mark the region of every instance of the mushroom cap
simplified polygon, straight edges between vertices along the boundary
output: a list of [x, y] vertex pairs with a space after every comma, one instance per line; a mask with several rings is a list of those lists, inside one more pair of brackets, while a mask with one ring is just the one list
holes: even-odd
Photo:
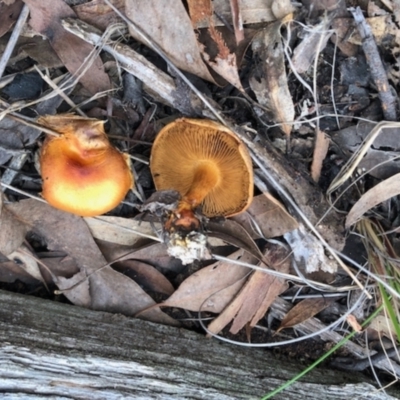
[[133, 178], [131, 173], [129, 155], [120, 152], [110, 144], [103, 128], [103, 122], [101, 121], [68, 115], [68, 116], [41, 117], [38, 122], [60, 133], [58, 137], [50, 136], [46, 139], [41, 150], [40, 159], [40, 165], [43, 182], [42, 196], [54, 207], [81, 216], [96, 216], [109, 211], [117, 206], [124, 198], [129, 189], [133, 187]]
[[225, 126], [211, 120], [202, 120], [181, 118], [167, 125], [160, 131], [153, 144], [150, 162], [150, 167], [154, 182], [157, 190], [177, 190], [183, 198], [192, 186], [197, 171], [198, 176], [199, 166], [206, 166], [216, 175], [212, 178], [214, 187], [205, 197], [202, 203], [202, 212], [206, 217], [231, 216], [243, 211], [250, 205], [253, 195], [253, 172], [251, 159], [246, 147], [236, 135]]

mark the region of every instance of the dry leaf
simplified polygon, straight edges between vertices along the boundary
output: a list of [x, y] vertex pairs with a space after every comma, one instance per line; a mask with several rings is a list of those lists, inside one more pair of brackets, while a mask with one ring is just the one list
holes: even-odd
[[[400, 128], [392, 127], [385, 127], [384, 134], [380, 134], [375, 137], [373, 143], [362, 158], [357, 166], [361, 169], [367, 170], [370, 175], [379, 179], [386, 179], [395, 174], [400, 172], [400, 160], [395, 158], [400, 150], [400, 141], [398, 140], [400, 133]], [[376, 125], [375, 123], [361, 122], [356, 125], [348, 127], [332, 133], [331, 138], [343, 151], [350, 155], [356, 152], [360, 147]]]
[[222, 36], [222, 35], [215, 27], [211, 25], [208, 30], [211, 37], [217, 47], [217, 54], [212, 61], [210, 55], [206, 51], [205, 46], [199, 44], [202, 50], [202, 54], [204, 59], [211, 68], [227, 81], [244, 93], [244, 90], [240, 81], [236, 59], [236, 55], [233, 53], [231, 53]]
[[[235, 334], [249, 322], [252, 328], [264, 315], [276, 297], [284, 291], [287, 287], [287, 283], [282, 279], [271, 275], [257, 269], [251, 276], [237, 296], [212, 323], [208, 326], [208, 330], [215, 334], [219, 333], [229, 322], [233, 320], [230, 332]], [[273, 268], [282, 272], [288, 272], [290, 267], [290, 259], [285, 249], [276, 245], [272, 245], [265, 256]]]
[[[178, 307], [192, 311], [207, 311], [217, 313], [221, 312], [230, 302], [242, 287], [247, 276], [251, 272], [249, 268], [225, 261], [220, 261], [202, 269], [188, 277], [179, 287], [172, 296], [165, 301], [162, 305], [172, 307]], [[242, 250], [239, 250], [227, 257], [232, 260], [239, 260], [243, 262], [252, 264], [258, 261]]]
[[311, 175], [314, 181], [317, 182], [319, 181], [324, 160], [328, 152], [329, 146], [330, 141], [323, 131], [316, 129], [316, 136], [314, 148], [313, 159], [311, 169]]
[[391, 339], [396, 336], [396, 330], [393, 323], [390, 318], [384, 315], [378, 315], [372, 320], [367, 329], [368, 330], [374, 330], [378, 333], [379, 337], [385, 336], [386, 337]]
[[6, 117], [0, 120], [0, 165], [3, 165], [10, 160], [13, 155], [20, 154], [26, 151], [26, 148], [36, 143], [37, 140], [41, 133], [41, 131], [13, 120], [10, 118]]
[[210, 20], [213, 14], [213, 12], [211, 0], [187, 0], [188, 5], [190, 17], [193, 25], [195, 27], [202, 22], [209, 23]]
[[28, 227], [22, 222], [3, 204], [2, 194], [0, 191], [0, 251], [3, 255], [8, 256], [19, 248], [25, 239], [25, 236], [28, 231]]
[[62, 251], [74, 258], [80, 268], [80, 272], [69, 279], [58, 277], [57, 285], [70, 300], [76, 304], [88, 306], [93, 309], [133, 316], [142, 311], [141, 317], [156, 322], [167, 324], [177, 324], [174, 320], [165, 314], [158, 308], [142, 312], [143, 310], [155, 305], [154, 301], [132, 280], [111, 268], [95, 243], [83, 219], [74, 215], [57, 210], [44, 203], [33, 200], [24, 200], [10, 205], [10, 209], [21, 219], [29, 223], [33, 231], [45, 240], [49, 249]]
[[41, 282], [47, 287], [45, 280], [43, 277], [37, 261], [35, 256], [31, 252], [26, 245], [21, 245], [20, 248], [8, 255], [8, 258], [13, 261], [21, 268], [30, 275], [37, 280]]
[[333, 260], [331, 260], [326, 256], [324, 247], [319, 239], [305, 229], [304, 225], [300, 224], [298, 229], [290, 231], [283, 235], [285, 239], [291, 247], [295, 261], [301, 270], [306, 273], [313, 273], [321, 270], [333, 274], [337, 271], [337, 263]]
[[347, 229], [352, 225], [356, 223], [366, 212], [374, 207], [379, 204], [391, 198], [400, 194], [400, 173], [399, 173], [381, 182], [365, 193], [361, 197], [354, 205], [347, 216], [345, 225]]
[[253, 255], [256, 259], [261, 259], [262, 255], [257, 245], [254, 241], [251, 236], [246, 230], [243, 226], [233, 220], [229, 219], [222, 222], [214, 222], [210, 221], [207, 226], [207, 229], [210, 237], [215, 237], [224, 240], [225, 242], [244, 250]]
[[159, 269], [163, 269], [173, 271], [179, 273], [183, 268], [182, 263], [179, 259], [169, 256], [167, 252], [167, 246], [163, 243], [154, 243], [154, 242], [145, 244], [138, 248], [133, 248], [130, 246], [118, 245], [104, 241], [97, 240], [97, 242], [101, 251], [108, 262], [128, 260], [139, 260], [151, 265]]
[[324, 17], [322, 21], [317, 25], [309, 29], [300, 43], [293, 51], [292, 64], [292, 68], [299, 74], [307, 72], [318, 53], [323, 51], [329, 39], [333, 32], [329, 28], [331, 23], [332, 17]]
[[125, 260], [125, 261], [113, 264], [113, 268], [130, 277], [137, 283], [142, 287], [151, 291], [161, 293], [170, 296], [174, 293], [175, 289], [165, 276], [150, 264], [135, 260]]
[[140, 221], [136, 220], [110, 216], [98, 216], [100, 217], [84, 218], [94, 238], [112, 243], [116, 243], [121, 245], [134, 246], [140, 239], [151, 237], [155, 237], [154, 227], [158, 228], [161, 224], [152, 224], [146, 221]]
[[288, 232], [298, 228], [298, 223], [288, 212], [284, 206], [268, 192], [264, 192], [264, 193], [254, 197], [250, 206], [247, 211], [232, 218], [241, 225], [246, 231], [251, 233], [254, 239], [261, 238], [271, 238], [281, 236]]
[[255, 55], [260, 61], [251, 73], [249, 83], [256, 96], [259, 103], [270, 111], [272, 120], [281, 124], [282, 131], [289, 137], [292, 127], [291, 123], [294, 119], [295, 114], [293, 102], [288, 87], [288, 80], [285, 67], [285, 57], [280, 32], [281, 23], [279, 21], [268, 26], [268, 28], [258, 33], [254, 38], [252, 44], [252, 48]]
[[[29, 23], [34, 30], [42, 35], [47, 36], [53, 48], [68, 70], [75, 75], [80, 67], [87, 64], [87, 58], [89, 54], [93, 49], [93, 46], [63, 29], [60, 19], [68, 17], [76, 17], [76, 15], [68, 5], [63, 0], [24, 0], [30, 10], [30, 18]], [[80, 79], [83, 86], [93, 95], [110, 89], [110, 81], [108, 76], [104, 71], [103, 64], [100, 57], [96, 57], [89, 69]]]
[[[215, 83], [214, 80], [203, 61], [199, 50], [195, 33], [194, 33], [191, 21], [183, 4], [180, 0], [150, 0], [138, 2], [135, 0], [125, 0], [125, 9], [126, 15], [148, 35], [166, 54], [169, 58], [178, 68], [191, 73], [211, 82]], [[143, 42], [142, 38], [130, 27], [130, 33], [137, 41]]]
[[8, 1], [2, 0], [4, 1], [0, 1], [0, 37], [1, 37], [8, 32], [17, 20], [24, 4], [22, 0], [6, 0]]
[[230, 0], [230, 2], [232, 17], [233, 26], [235, 34], [236, 42], [237, 46], [243, 39], [244, 41], [243, 21], [240, 4], [239, 0]]
[[[86, 22], [89, 24], [94, 26], [103, 31], [107, 30], [107, 27], [113, 24], [121, 22], [121, 20], [111, 8], [101, 0], [91, 0], [91, 1], [76, 5], [72, 7], [74, 11], [81, 20]], [[109, 0], [117, 9], [123, 13], [125, 5], [125, 0]]]
[[294, 306], [286, 315], [281, 322], [279, 327], [276, 332], [277, 333], [284, 329], [288, 328], [293, 327], [298, 324], [302, 323], [309, 319], [313, 317], [320, 312], [330, 305], [334, 299], [330, 298], [322, 298], [308, 298], [303, 300]]
[[[269, 22], [277, 20], [272, 12], [271, 7], [273, 2], [282, 1], [280, 0], [240, 0], [240, 9], [243, 25]], [[213, 0], [213, 6], [215, 13], [212, 20], [212, 26], [224, 26], [224, 21], [233, 21], [230, 2], [226, 0]], [[197, 28], [204, 28], [209, 27], [209, 20], [204, 20], [197, 23]], [[215, 14], [216, 14], [222, 18], [218, 18]]]

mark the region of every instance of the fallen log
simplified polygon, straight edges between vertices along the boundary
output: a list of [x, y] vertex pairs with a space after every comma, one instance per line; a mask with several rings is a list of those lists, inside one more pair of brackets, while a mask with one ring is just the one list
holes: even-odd
[[[72, 399], [200, 399], [215, 400], [242, 399], [259, 399], [294, 376], [305, 367], [296, 363], [279, 360], [266, 350], [234, 346], [207, 339], [201, 334], [117, 315], [94, 311], [46, 300], [0, 291], [0, 393], [8, 398], [43, 399], [67, 398]], [[314, 369], [312, 372], [273, 399], [339, 399], [346, 398], [369, 399], [382, 399], [399, 398], [400, 391], [392, 391], [390, 396], [376, 390], [376, 384], [359, 373], [350, 374], [330, 369]]]

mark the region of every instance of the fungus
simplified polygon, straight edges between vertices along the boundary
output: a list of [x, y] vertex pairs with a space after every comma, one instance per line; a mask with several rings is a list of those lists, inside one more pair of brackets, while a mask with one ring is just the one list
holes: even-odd
[[[150, 167], [155, 184], [156, 190], [175, 190], [180, 193], [181, 198], [176, 209], [172, 213], [166, 224], [166, 230], [172, 233], [180, 230], [185, 232], [176, 236], [170, 234], [170, 240], [181, 243], [185, 247], [193, 246], [193, 240], [187, 238], [193, 236], [190, 232], [197, 231], [201, 224], [195, 213], [196, 209], [201, 205], [201, 213], [206, 217], [227, 217], [235, 215], [243, 211], [250, 205], [253, 195], [253, 176], [251, 159], [245, 146], [236, 135], [223, 125], [210, 120], [200, 120], [181, 118], [163, 128], [158, 135], [153, 145], [150, 163]], [[200, 243], [204, 242], [203, 237], [197, 237]]]
[[48, 136], [43, 145], [40, 155], [40, 166], [43, 183], [42, 195], [47, 202], [54, 207], [81, 216], [96, 216], [109, 211], [117, 206], [124, 198], [133, 185], [133, 178], [131, 173], [129, 156], [113, 147], [110, 143], [104, 131], [104, 122], [68, 114], [56, 116], [46, 116], [38, 118], [38, 123], [59, 133], [59, 136]]

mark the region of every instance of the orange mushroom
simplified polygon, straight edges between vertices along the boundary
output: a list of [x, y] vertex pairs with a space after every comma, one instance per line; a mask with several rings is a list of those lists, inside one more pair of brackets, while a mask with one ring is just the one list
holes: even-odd
[[160, 131], [153, 145], [150, 163], [150, 167], [155, 184], [157, 190], [176, 190], [181, 194], [181, 199], [168, 224], [167, 228], [182, 229], [189, 231], [198, 229], [200, 223], [194, 214], [195, 209], [201, 205], [202, 214], [207, 217], [232, 216], [244, 211], [250, 204], [253, 196], [253, 175], [251, 159], [246, 147], [236, 135], [223, 125], [210, 120], [200, 120], [183, 118], [170, 123]]
[[82, 216], [96, 216], [109, 211], [114, 208], [122, 201], [133, 184], [133, 178], [130, 168], [130, 160], [128, 155], [119, 151], [111, 145], [104, 131], [104, 122], [68, 114], [63, 115], [39, 117], [38, 123], [59, 133], [61, 136], [48, 136], [43, 145], [40, 156], [40, 166], [43, 183], [42, 195], [53, 207]]

